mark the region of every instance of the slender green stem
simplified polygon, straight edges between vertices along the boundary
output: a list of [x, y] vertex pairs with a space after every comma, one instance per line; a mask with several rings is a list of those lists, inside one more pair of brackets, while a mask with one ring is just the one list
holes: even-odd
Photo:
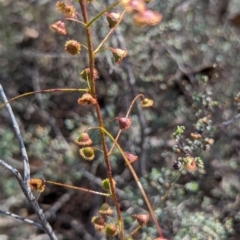
[[91, 20], [87, 23], [86, 24], [87, 29], [89, 26], [90, 28], [90, 25], [103, 15], [105, 13], [120, 3], [120, 2], [119, 0], [110, 5], [108, 7], [98, 14]]
[[156, 217], [154, 213], [151, 205], [140, 181], [131, 164], [130, 164], [123, 151], [119, 144], [116, 142], [114, 138], [105, 128], [101, 127], [101, 131], [105, 133], [115, 144], [119, 151], [123, 157], [125, 161], [126, 164], [130, 170], [134, 178], [136, 183], [137, 183], [139, 189], [147, 206], [153, 221], [155, 225], [159, 235], [159, 237], [163, 238], [162, 231], [159, 225]]
[[31, 95], [33, 95], [39, 93], [45, 93], [62, 92], [86, 92], [87, 89], [68, 88], [59, 88], [55, 89], [48, 89], [36, 91], [28, 92], [17, 96], [12, 98], [7, 102], [1, 105], [0, 104], [0, 109], [6, 105], [6, 104], [18, 99], [24, 97]]
[[[102, 146], [104, 158], [105, 163], [108, 176], [112, 195], [112, 199], [113, 199], [117, 215], [119, 230], [120, 240], [124, 240], [124, 234], [123, 223], [120, 208], [117, 197], [115, 187], [113, 181], [112, 171], [111, 169], [106, 142], [104, 133], [100, 130], [100, 138]], [[89, 61], [90, 75], [90, 79], [89, 79], [91, 90], [90, 88], [90, 92], [95, 99], [97, 99], [94, 76], [94, 50], [92, 44], [92, 40], [90, 32], [90, 26], [93, 21], [88, 23], [88, 16], [86, 6], [86, 0], [79, 0], [80, 7], [81, 9], [84, 22], [86, 25], [85, 29], [88, 46]], [[100, 129], [104, 127], [99, 105], [98, 102], [95, 105], [96, 112], [99, 125]], [[94, 22], [98, 17], [96, 19], [96, 16]]]
[[45, 182], [51, 184], [55, 185], [69, 188], [85, 192], [92, 193], [94, 194], [103, 196], [108, 197], [111, 195], [107, 193], [105, 193], [99, 192], [88, 189], [83, 188], [70, 185], [56, 182], [45, 180]]

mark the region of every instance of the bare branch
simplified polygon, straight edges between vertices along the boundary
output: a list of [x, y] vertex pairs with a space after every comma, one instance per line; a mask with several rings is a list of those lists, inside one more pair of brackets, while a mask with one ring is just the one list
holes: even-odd
[[14, 168], [8, 164], [4, 161], [0, 159], [0, 164], [4, 166], [7, 169], [12, 172], [18, 181], [19, 184], [28, 201], [34, 210], [40, 220], [41, 220], [42, 224], [42, 229], [47, 233], [51, 240], [57, 240], [57, 238], [51, 227], [47, 221], [42, 209], [39, 206], [37, 201], [35, 201], [35, 199], [31, 192], [30, 190], [29, 192], [29, 188], [27, 183], [23, 181], [21, 174], [19, 173], [17, 169]]
[[2, 99], [5, 104], [6, 102], [6, 105], [5, 106], [9, 114], [10, 119], [12, 123], [13, 129], [15, 133], [18, 140], [21, 153], [23, 162], [24, 170], [24, 181], [27, 182], [30, 177], [30, 170], [28, 158], [25, 146], [22, 138], [21, 135], [19, 127], [13, 112], [9, 103], [8, 102], [7, 104], [8, 100], [1, 85], [0, 86], [0, 96]]
[[1, 210], [0, 208], [0, 213], [4, 214], [8, 216], [14, 217], [14, 218], [22, 221], [29, 224], [37, 227], [42, 230], [44, 230], [41, 224], [38, 223], [26, 218], [24, 218], [20, 216], [7, 211]]
[[19, 142], [19, 145], [22, 157], [24, 170], [24, 180], [23, 180], [21, 175], [18, 171], [18, 170], [12, 167], [8, 164], [2, 160], [0, 160], [0, 164], [2, 165], [14, 174], [23, 192], [31, 206], [34, 210], [40, 220], [42, 224], [42, 229], [47, 233], [51, 240], [57, 240], [57, 238], [50, 225], [47, 221], [42, 209], [39, 207], [38, 203], [35, 199], [28, 184], [28, 181], [30, 177], [30, 168], [27, 154], [17, 121], [12, 110], [7, 98], [1, 85], [0, 83], [0, 96], [5, 104], [11, 120], [13, 128]]

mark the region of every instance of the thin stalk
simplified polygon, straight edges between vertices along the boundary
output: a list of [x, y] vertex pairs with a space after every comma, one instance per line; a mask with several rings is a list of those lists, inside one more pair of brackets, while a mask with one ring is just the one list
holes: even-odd
[[28, 92], [17, 96], [12, 98], [5, 103], [1, 105], [0, 104], [0, 109], [6, 105], [7, 104], [11, 102], [20, 98], [24, 97], [38, 93], [44, 93], [61, 92], [86, 92], [86, 89], [69, 88], [58, 88], [56, 89], [48, 89], [36, 91]]
[[86, 45], [85, 47], [85, 45], [81, 43], [81, 47], [84, 47], [87, 51], [88, 49]]
[[126, 119], [128, 117], [132, 109], [133, 105], [139, 97], [145, 98], [144, 97], [144, 95], [142, 94], [138, 94], [132, 101], [132, 102], [130, 106], [126, 115]]
[[[86, 28], [90, 27], [90, 25], [103, 15], [105, 13], [120, 3], [120, 2], [119, 0], [110, 5], [105, 9], [94, 17], [93, 19], [88, 22], [86, 22]], [[80, 2], [82, 0], [78, 1]]]
[[115, 144], [119, 151], [123, 157], [134, 178], [143, 197], [143, 199], [144, 199], [149, 211], [155, 225], [158, 232], [160, 238], [163, 238], [162, 231], [159, 225], [156, 217], [154, 213], [151, 205], [140, 181], [131, 164], [130, 164], [123, 151], [119, 144], [115, 141], [114, 137], [104, 128], [101, 128], [101, 131], [105, 133]]
[[[111, 155], [113, 150], [115, 146], [115, 142], [113, 142], [113, 143], [110, 150], [109, 149], [108, 156], [110, 156]], [[118, 132], [117, 136], [115, 138], [116, 143], [117, 142], [119, 138], [122, 131], [121, 128]]]
[[45, 182], [51, 184], [55, 185], [69, 188], [81, 191], [90, 193], [103, 196], [108, 197], [111, 195], [107, 193], [105, 193], [99, 192], [88, 189], [83, 188], [70, 185], [61, 183], [59, 183], [51, 181], [45, 180]]
[[140, 228], [141, 230], [141, 226], [139, 224], [130, 234], [125, 240], [131, 239], [131, 236], [135, 234], [135, 233], [139, 231]]
[[87, 25], [83, 22], [78, 20], [79, 19], [71, 18], [65, 18], [65, 20], [75, 21], [76, 22], [82, 24], [85, 28], [86, 26]]
[[182, 171], [180, 171], [176, 178], [170, 185], [170, 186], [163, 196], [161, 197], [160, 201], [155, 208], [155, 209], [159, 207], [164, 200], [165, 202], [165, 200], [167, 197], [170, 191], [175, 184], [178, 180], [180, 177], [182, 173]]
[[[128, 111], [126, 115], [126, 119], [128, 117], [132, 109], [133, 105], [139, 97], [145, 98], [144, 97], [144, 95], [142, 94], [138, 94], [133, 100], [130, 106], [129, 107]], [[120, 135], [122, 131], [121, 129], [120, 129], [116, 137], [115, 138], [115, 142], [113, 142], [113, 144], [111, 148], [108, 153], [109, 157], [110, 156], [114, 148], [115, 144], [116, 141], [117, 143], [119, 136], [120, 138]]]
[[121, 21], [123, 16], [126, 11], [125, 9], [124, 11], [120, 16], [118, 23], [112, 28], [102, 41], [99, 45], [94, 51], [94, 55], [95, 53], [96, 55], [97, 51], [98, 53], [103, 44], [107, 41], [109, 37], [113, 32], [119, 24]]
[[[93, 20], [88, 23], [88, 16], [86, 6], [86, 0], [79, 0], [80, 7], [81, 9], [84, 22], [86, 25], [85, 29], [88, 46], [89, 61], [90, 75], [90, 88], [91, 86], [90, 92], [95, 99], [97, 99], [96, 91], [95, 86], [95, 81], [93, 77], [94, 75], [94, 51], [92, 43], [92, 40], [90, 32], [90, 27], [91, 23], [95, 21], [100, 15], [97, 15]], [[105, 163], [108, 177], [109, 179], [110, 187], [117, 215], [118, 224], [119, 228], [119, 232], [120, 240], [124, 240], [124, 235], [123, 222], [116, 192], [114, 185], [113, 180], [112, 172], [108, 155], [108, 152], [104, 133], [100, 130], [100, 138], [102, 146], [104, 158]], [[95, 107], [98, 121], [100, 129], [104, 127], [99, 104], [97, 103], [96, 102]], [[113, 4], [109, 6], [115, 6]], [[115, 4], [117, 5], [119, 1]], [[109, 9], [111, 8], [106, 8]]]

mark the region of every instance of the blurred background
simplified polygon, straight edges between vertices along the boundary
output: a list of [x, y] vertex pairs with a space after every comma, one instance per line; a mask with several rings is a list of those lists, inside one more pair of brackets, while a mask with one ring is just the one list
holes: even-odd
[[[116, 66], [108, 50], [100, 52], [96, 58], [96, 68], [101, 76], [97, 81], [98, 100], [100, 104], [106, 128], [116, 136], [118, 129], [117, 121], [111, 121], [116, 117], [125, 115], [133, 98], [140, 92], [155, 101], [153, 107], [145, 110], [135, 106], [131, 113], [132, 125], [130, 129], [122, 133], [119, 141], [124, 151], [138, 155], [139, 159], [133, 164], [154, 208], [165, 237], [173, 240], [188, 239], [240, 239], [240, 172], [239, 168], [240, 124], [238, 120], [227, 125], [220, 124], [237, 116], [239, 110], [237, 94], [240, 90], [240, 2], [236, 0], [219, 1], [215, 0], [155, 0], [148, 4], [149, 8], [162, 13], [163, 19], [159, 25], [152, 27], [137, 27], [133, 24], [132, 15], [125, 14], [123, 21], [105, 45], [117, 48], [128, 49], [128, 58]], [[77, 57], [73, 57], [64, 52], [65, 40], [74, 39], [86, 44], [82, 27], [72, 22], [65, 22], [69, 34], [65, 36], [58, 35], [49, 29], [49, 25], [63, 18], [55, 9], [55, 1], [24, 1], [0, 0], [0, 81], [9, 99], [25, 92], [54, 88], [86, 87], [85, 82], [80, 76], [80, 72], [87, 67], [87, 53], [84, 48]], [[19, 99], [11, 104], [23, 136], [30, 161], [32, 177], [44, 177], [45, 179], [101, 191], [101, 179], [107, 178], [102, 154], [97, 151], [95, 160], [90, 163], [85, 161], [79, 156], [77, 146], [72, 142], [88, 127], [97, 125], [95, 114], [92, 107], [85, 107], [77, 105], [78, 93], [55, 93], [51, 94], [38, 94]], [[90, 240], [107, 238], [95, 231], [90, 220], [105, 200], [101, 197], [51, 185], [47, 185], [38, 202], [46, 213], [49, 221], [59, 239], [79, 239]], [[206, 116], [210, 119], [211, 131], [207, 131], [205, 137], [214, 139], [214, 144], [208, 149], [198, 149], [192, 155], [202, 157], [206, 171], [192, 173], [184, 171], [163, 202], [159, 201], [179, 173], [172, 166], [179, 156], [171, 150], [175, 143], [172, 135], [178, 125], [185, 125], [186, 142], [190, 134], [195, 131], [198, 120]], [[137, 224], [130, 218], [131, 214], [143, 212], [146, 208], [134, 181], [117, 149], [111, 158], [111, 163], [118, 190], [118, 194], [127, 232]], [[25, 199], [15, 179], [7, 170], [0, 169], [0, 204], [1, 208], [36, 221], [36, 216]], [[17, 140], [13, 133], [7, 112], [3, 107], [0, 111], [0, 158], [22, 172], [22, 163]], [[0, 215], [0, 240], [29, 239], [48, 239], [41, 231], [36, 228], [10, 217]], [[104, 16], [92, 25], [92, 31], [95, 49], [109, 30], [107, 22]], [[156, 232], [151, 220], [133, 239], [154, 239]], [[97, 1], [88, 5], [89, 13], [92, 17], [113, 1]], [[96, 147], [100, 146], [98, 131], [91, 131], [90, 135]], [[123, 9], [118, 6], [113, 10], [119, 13]], [[78, 12], [78, 4], [74, 3]]]

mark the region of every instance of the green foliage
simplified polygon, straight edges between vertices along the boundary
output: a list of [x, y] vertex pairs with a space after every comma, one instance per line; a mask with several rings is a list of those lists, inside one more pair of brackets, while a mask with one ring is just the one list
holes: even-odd
[[[228, 231], [226, 227], [222, 224], [220, 223], [218, 219], [210, 215], [203, 212], [198, 212], [194, 213], [186, 211], [183, 211], [185, 212], [176, 218], [182, 218], [178, 220], [178, 224], [179, 224], [175, 234], [174, 240], [179, 240], [185, 238], [183, 237], [188, 237], [188, 238], [197, 240], [212, 239], [228, 239]], [[233, 223], [229, 222], [229, 228], [232, 229], [232, 224]]]
[[177, 126], [177, 128], [173, 134], [173, 136], [175, 139], [179, 139], [182, 134], [184, 133], [185, 127], [183, 126]]
[[[12, 129], [6, 128], [0, 130], [0, 141], [1, 145], [0, 152], [0, 156], [2, 156], [2, 158], [8, 157], [12, 157], [13, 155], [18, 153], [19, 152], [18, 143], [15, 137], [13, 131], [12, 133]], [[13, 144], [9, 145], [9, 143], [10, 142]]]
[[186, 183], [185, 186], [186, 190], [190, 191], [191, 192], [198, 192], [199, 188], [199, 184], [197, 182], [193, 181]]

